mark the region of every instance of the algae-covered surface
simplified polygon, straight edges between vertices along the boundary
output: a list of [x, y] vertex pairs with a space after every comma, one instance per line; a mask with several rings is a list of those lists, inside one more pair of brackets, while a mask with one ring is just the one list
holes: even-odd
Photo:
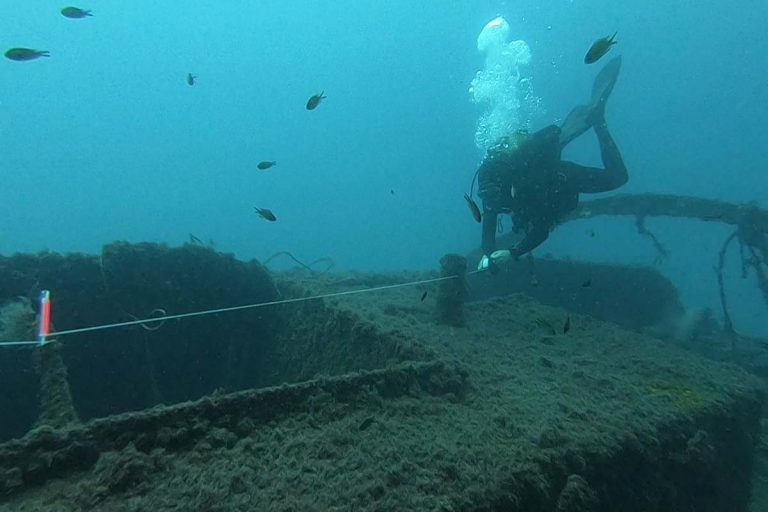
[[[748, 497], [752, 450], [757, 438], [762, 397], [760, 381], [736, 367], [710, 362], [656, 340], [593, 319], [539, 304], [522, 294], [466, 304], [463, 328], [435, 323], [436, 285], [428, 284], [325, 299], [328, 309], [355, 316], [359, 329], [366, 329], [379, 338], [395, 338], [418, 359], [443, 361], [462, 376], [461, 386], [429, 392], [430, 385], [414, 381], [401, 393], [384, 393], [381, 387], [362, 385], [352, 398], [321, 392], [261, 421], [248, 420], [256, 411], [228, 412], [224, 420], [197, 424], [200, 434], [190, 446], [139, 442], [117, 443], [92, 455], [95, 461], [41, 482], [21, 481], [12, 486], [6, 469], [6, 495], [0, 511], [262, 510], [267, 511], [382, 510], [549, 510], [556, 511], [743, 510]], [[358, 289], [393, 282], [384, 278], [330, 278], [305, 276], [300, 283], [310, 294]], [[393, 280], [407, 281], [424, 275], [401, 275]], [[294, 340], [308, 347], [319, 340]]]

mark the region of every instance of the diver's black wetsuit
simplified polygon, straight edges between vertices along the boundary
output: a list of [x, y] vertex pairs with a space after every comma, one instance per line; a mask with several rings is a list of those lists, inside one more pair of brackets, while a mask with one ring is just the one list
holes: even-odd
[[620, 187], [628, 181], [628, 174], [620, 153], [603, 120], [593, 127], [599, 141], [604, 169], [588, 167], [561, 160], [560, 128], [553, 124], [535, 133], [512, 151], [503, 145], [497, 145], [490, 149], [478, 171], [478, 193], [483, 202], [482, 247], [483, 253], [489, 257], [496, 249], [497, 216], [501, 213], [511, 213], [516, 230], [524, 230], [525, 236], [511, 251], [512, 257], [518, 257], [531, 251], [546, 240], [551, 229], [577, 206], [580, 193], [596, 193], [610, 191]]

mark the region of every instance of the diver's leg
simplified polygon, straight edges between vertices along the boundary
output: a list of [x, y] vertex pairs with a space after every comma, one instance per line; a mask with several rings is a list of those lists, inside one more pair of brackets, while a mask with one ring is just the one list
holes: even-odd
[[561, 172], [567, 175], [569, 180], [573, 180], [577, 189], [580, 193], [597, 193], [611, 191], [623, 186], [628, 180], [628, 173], [619, 150], [604, 122], [595, 124], [594, 128], [599, 143], [604, 169], [583, 166], [570, 162], [563, 162]]

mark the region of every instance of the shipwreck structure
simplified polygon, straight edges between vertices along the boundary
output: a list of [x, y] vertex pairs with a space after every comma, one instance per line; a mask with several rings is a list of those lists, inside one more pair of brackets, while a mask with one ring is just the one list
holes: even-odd
[[[159, 245], [114, 243], [97, 256], [44, 254], [0, 257], [0, 302], [35, 295], [42, 283], [54, 291], [54, 331], [77, 331], [41, 348], [11, 347], [0, 350], [0, 375], [5, 391], [0, 397], [0, 511], [43, 508], [62, 510], [161, 510], [184, 506], [192, 510], [332, 510], [550, 510], [554, 511], [747, 510], [755, 447], [760, 437], [764, 385], [756, 361], [766, 361], [763, 341], [738, 338], [732, 325], [709, 325], [707, 346], [720, 348], [704, 357], [648, 332], [682, 310], [673, 285], [654, 269], [536, 260], [538, 282], [533, 286], [527, 276], [464, 274], [473, 257], [445, 256], [440, 272], [383, 274], [314, 272], [312, 263], [292, 272], [272, 273], [258, 261], [244, 262], [195, 243], [173, 248]], [[752, 269], [765, 292], [766, 214], [758, 208], [683, 198], [627, 197], [584, 203], [573, 216], [635, 215], [640, 233], [653, 239], [642, 222], [649, 215], [681, 215], [732, 224], [735, 232], [723, 244], [740, 243], [744, 267]], [[749, 371], [717, 362], [736, 338]], [[584, 275], [600, 275], [611, 287], [582, 290]], [[640, 285], [653, 299], [632, 302], [632, 291]]]

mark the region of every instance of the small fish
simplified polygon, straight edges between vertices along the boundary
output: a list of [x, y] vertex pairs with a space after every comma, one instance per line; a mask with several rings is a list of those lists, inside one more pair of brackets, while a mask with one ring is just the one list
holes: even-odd
[[567, 334], [569, 331], [571, 327], [571, 323], [570, 316], [567, 316], [563, 328], [563, 334]]
[[391, 195], [395, 195], [395, 191], [392, 189], [391, 188], [390, 193]]
[[482, 216], [480, 210], [475, 202], [469, 195], [465, 194], [464, 197], [470, 210], [472, 215], [476, 222], [480, 223], [482, 220]]
[[277, 163], [276, 161], [262, 161], [257, 164], [257, 168], [261, 170], [266, 170], [278, 164]]
[[428, 294], [428, 291], [425, 290], [421, 296], [420, 300], [423, 302], [426, 298]]
[[306, 109], [309, 110], [313, 110], [320, 104], [322, 100], [326, 98], [324, 91], [319, 94], [314, 95], [307, 100]]
[[61, 14], [65, 17], [73, 19], [78, 19], [87, 17], [92, 16], [91, 11], [82, 9], [75, 7], [66, 7], [61, 10]]
[[590, 287], [591, 287], [592, 284], [591, 279], [587, 279], [587, 280], [583, 282], [581, 286], [585, 288]]
[[18, 61], [27, 61], [36, 59], [40, 57], [48, 57], [50, 56], [48, 51], [42, 51], [26, 48], [11, 48], [4, 53], [5, 57], [11, 60]]
[[198, 77], [192, 74], [193, 73], [188, 73], [186, 80], [188, 85], [192, 86], [195, 85], [195, 82], [197, 78]]
[[268, 221], [273, 222], [277, 220], [276, 216], [274, 214], [271, 210], [264, 208], [264, 209], [256, 207], [255, 206], [255, 210], [258, 215]]
[[372, 425], [374, 421], [374, 417], [368, 417], [359, 424], [358, 429], [359, 431], [363, 431], [367, 429]]
[[195, 245], [203, 245], [203, 243], [199, 238], [194, 235], [190, 233], [189, 236], [189, 243]]
[[591, 238], [594, 238], [596, 235], [595, 231], [593, 230], [588, 230], [587, 233]]
[[607, 36], [594, 41], [584, 58], [584, 63], [589, 64], [594, 63], [607, 53], [613, 45], [617, 43], [615, 39], [617, 32], [616, 32], [611, 36]]

